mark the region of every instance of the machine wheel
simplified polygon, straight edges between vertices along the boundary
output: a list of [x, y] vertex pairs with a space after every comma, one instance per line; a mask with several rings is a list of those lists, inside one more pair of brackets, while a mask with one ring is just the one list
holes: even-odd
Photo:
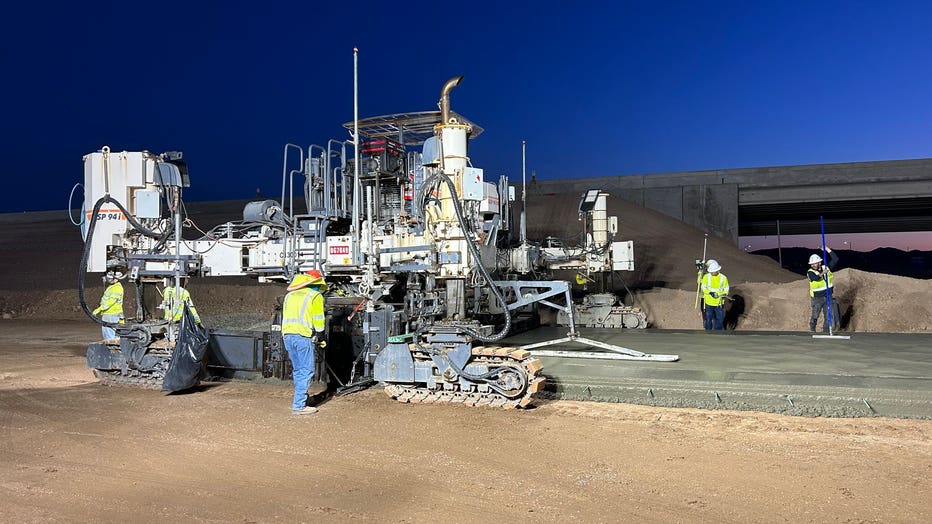
[[640, 328], [642, 323], [640, 316], [634, 313], [623, 313], [623, 324], [624, 328], [629, 329], [633, 329]]

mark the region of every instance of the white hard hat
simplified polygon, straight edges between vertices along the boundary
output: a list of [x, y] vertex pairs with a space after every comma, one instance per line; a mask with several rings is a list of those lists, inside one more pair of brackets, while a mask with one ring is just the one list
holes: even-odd
[[716, 260], [712, 259], [707, 262], [708, 270], [708, 271], [712, 273], [721, 271], [722, 267], [721, 266]]
[[809, 259], [809, 265], [822, 262], [823, 259], [817, 254], [812, 254]]

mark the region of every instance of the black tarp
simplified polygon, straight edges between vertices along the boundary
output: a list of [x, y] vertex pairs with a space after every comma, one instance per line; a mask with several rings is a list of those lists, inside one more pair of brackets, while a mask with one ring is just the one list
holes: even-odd
[[179, 332], [168, 369], [163, 380], [162, 391], [171, 392], [183, 391], [197, 384], [201, 368], [203, 358], [207, 348], [209, 337], [208, 330], [197, 324], [186, 303], [185, 304], [179, 328]]

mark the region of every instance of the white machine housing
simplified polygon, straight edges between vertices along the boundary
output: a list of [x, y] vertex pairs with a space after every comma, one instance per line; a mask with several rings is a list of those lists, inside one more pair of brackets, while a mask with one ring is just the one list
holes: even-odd
[[[146, 151], [136, 152], [113, 152], [105, 145], [102, 149], [84, 156], [84, 187], [85, 193], [84, 212], [85, 224], [90, 223], [96, 202], [105, 195], [109, 195], [121, 203], [131, 215], [138, 219], [158, 219], [161, 215], [162, 194], [159, 186], [170, 185], [182, 185], [182, 180], [176, 166], [161, 163], [161, 158]], [[119, 208], [111, 203], [106, 203], [98, 212], [87, 268], [88, 272], [102, 272], [107, 270], [107, 245], [123, 245], [123, 237], [128, 229], [127, 218]], [[86, 240], [87, 227], [81, 232]], [[173, 180], [162, 180], [171, 176]]]

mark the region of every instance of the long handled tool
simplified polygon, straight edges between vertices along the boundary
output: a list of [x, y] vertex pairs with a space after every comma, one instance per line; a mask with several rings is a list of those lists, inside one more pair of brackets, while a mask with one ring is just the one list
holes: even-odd
[[[832, 289], [830, 286], [827, 272], [823, 272], [823, 277], [826, 288], [826, 322], [829, 328], [829, 335], [813, 335], [813, 338], [823, 338], [846, 339], [850, 339], [850, 336], [844, 335], [835, 335], [833, 332], [833, 321], [832, 300], [831, 293]], [[827, 265], [828, 261], [827, 254], [825, 236], [824, 219], [820, 215], [820, 220], [823, 257], [823, 263]]]
[[[702, 259], [696, 261], [697, 271], [697, 287], [695, 303], [695, 308], [699, 310], [701, 294], [701, 282], [704, 272], [706, 260], [708, 237], [708, 233], [706, 233], [704, 239]], [[700, 313], [701, 319], [704, 323], [705, 313], [704, 301]]]
[[698, 309], [700, 301], [701, 291], [701, 279], [704, 272], [706, 260], [708, 237], [707, 232], [705, 235], [703, 249], [702, 259], [696, 261], [697, 271], [697, 288], [695, 306]]

